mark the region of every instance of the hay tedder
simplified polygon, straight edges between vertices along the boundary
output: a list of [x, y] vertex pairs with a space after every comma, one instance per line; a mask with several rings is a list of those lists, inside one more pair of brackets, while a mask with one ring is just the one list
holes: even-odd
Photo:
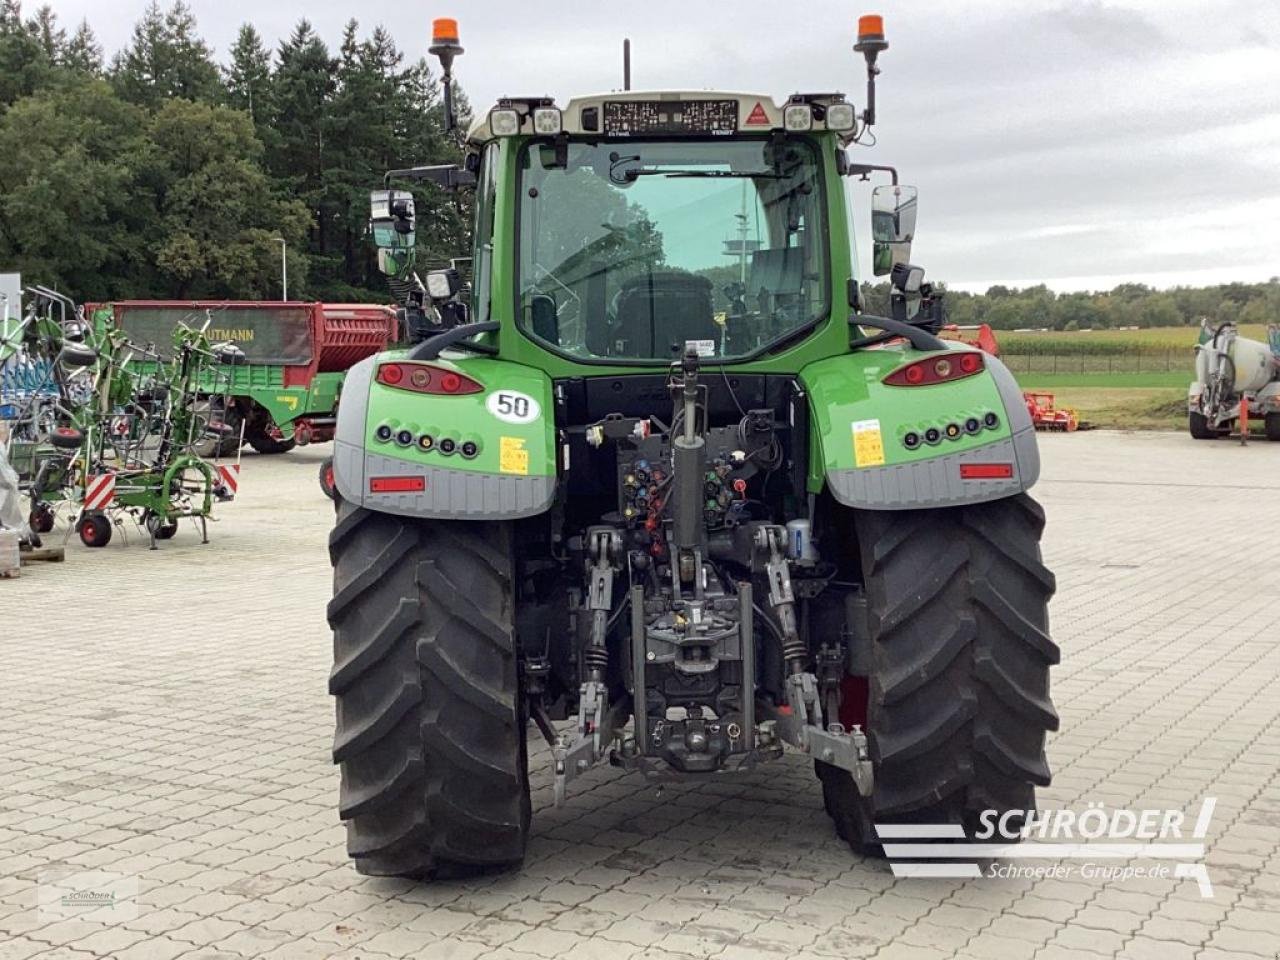
[[216, 500], [230, 500], [238, 487], [239, 463], [208, 462], [195, 451], [210, 435], [220, 437], [231, 428], [210, 416], [209, 383], [228, 381], [227, 371], [243, 363], [243, 351], [230, 343], [211, 345], [203, 329], [183, 325], [173, 331], [172, 348], [163, 359], [154, 344], [135, 344], [114, 326], [90, 323], [72, 301], [50, 291], [32, 287], [30, 310], [5, 339], [6, 392], [0, 415], [12, 425], [11, 458], [30, 500], [29, 524], [34, 537], [52, 531], [61, 512], [86, 546], [104, 547], [128, 517], [147, 533], [151, 546], [174, 536], [182, 517], [198, 520], [203, 542], [207, 542], [207, 521]]

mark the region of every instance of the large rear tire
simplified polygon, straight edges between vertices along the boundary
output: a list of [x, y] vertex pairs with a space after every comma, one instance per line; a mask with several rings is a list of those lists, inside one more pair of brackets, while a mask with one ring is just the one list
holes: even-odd
[[1039, 546], [1045, 514], [1025, 493], [1009, 499], [949, 509], [891, 512], [858, 511], [854, 514], [867, 591], [873, 662], [866, 716], [875, 777], [872, 796], [863, 798], [846, 772], [818, 763], [825, 803], [841, 837], [865, 853], [880, 852], [871, 824], [893, 822], [959, 824], [971, 838], [980, 812], [990, 809], [998, 812], [1034, 809], [1034, 786], [1047, 786], [1051, 777], [1044, 750], [1047, 731], [1058, 729], [1058, 717], [1049, 697], [1049, 667], [1059, 661], [1059, 649], [1048, 637], [1047, 603], [1055, 589], [1055, 579], [1041, 561]]
[[500, 522], [423, 521], [365, 510], [341, 501], [330, 543], [335, 585], [327, 616], [334, 631], [335, 663], [328, 687], [337, 700], [333, 760], [341, 765], [340, 817], [347, 823], [348, 851], [358, 871], [366, 875], [428, 877], [515, 865], [523, 860], [530, 821], [524, 706], [521, 699], [515, 642], [511, 526]]

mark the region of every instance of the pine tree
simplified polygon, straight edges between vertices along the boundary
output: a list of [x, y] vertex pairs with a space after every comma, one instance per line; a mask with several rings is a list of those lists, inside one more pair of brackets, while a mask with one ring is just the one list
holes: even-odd
[[39, 44], [47, 59], [52, 64], [60, 63], [67, 42], [66, 33], [58, 24], [56, 15], [50, 5], [46, 4], [38, 8], [35, 15], [26, 24], [27, 31]]
[[82, 19], [75, 32], [65, 46], [62, 63], [67, 69], [86, 75], [99, 76], [103, 70], [103, 51], [86, 19]]
[[237, 38], [230, 51], [230, 63], [225, 72], [226, 99], [229, 106], [246, 112], [253, 120], [260, 137], [264, 126], [269, 123], [272, 115], [271, 90], [271, 54], [256, 29], [249, 23], [241, 25]]
[[220, 92], [219, 73], [208, 45], [196, 35], [195, 20], [189, 8], [180, 0], [166, 13], [156, 0], [152, 0], [142, 18], [135, 26], [131, 42], [113, 61], [112, 78], [121, 95], [130, 101], [155, 109], [165, 100], [174, 97], [195, 100], [214, 100]]
[[195, 18], [189, 7], [181, 0], [177, 0], [167, 15], [165, 22], [173, 52], [175, 68], [173, 74], [170, 95], [192, 100], [215, 101], [220, 91], [220, 75], [210, 47], [198, 36]]
[[335, 87], [336, 63], [322, 39], [316, 34], [309, 22], [304, 19], [299, 21], [290, 37], [281, 43], [278, 52], [278, 66], [273, 78], [275, 115], [273, 126], [278, 137], [268, 161], [271, 171], [290, 195], [303, 201], [316, 217], [312, 233], [311, 251], [323, 258], [326, 254], [330, 211], [325, 201], [325, 175], [332, 166], [328, 141], [331, 100]]
[[20, 0], [0, 0], [0, 107], [7, 106], [47, 85], [51, 78], [53, 66], [43, 47], [23, 20]]
[[23, 24], [20, 0], [0, 0], [0, 36], [20, 30]]

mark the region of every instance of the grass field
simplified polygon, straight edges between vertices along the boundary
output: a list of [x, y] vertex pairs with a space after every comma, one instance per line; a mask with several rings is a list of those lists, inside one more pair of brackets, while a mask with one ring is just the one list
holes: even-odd
[[[1092, 386], [1065, 386], [1052, 388], [1057, 407], [1073, 407], [1082, 420], [1098, 428], [1148, 430], [1186, 430], [1186, 389]], [[1025, 384], [1024, 389], [1036, 389]]]
[[1183, 394], [1193, 377], [1193, 371], [1189, 363], [1186, 371], [1153, 372], [1079, 373], [1045, 373], [1015, 374], [1018, 381], [1025, 389], [1072, 387], [1081, 388], [1179, 388]]
[[[1060, 346], [1071, 352], [1088, 352], [1088, 346], [1096, 346], [1102, 350], [1109, 350], [1121, 345], [1135, 345], [1148, 348], [1185, 347], [1189, 353], [1199, 337], [1199, 328], [1192, 326], [1123, 330], [1055, 331], [1040, 333], [997, 331], [996, 335], [1003, 349], [1013, 352], [1024, 345], [1032, 345], [1041, 352], [1052, 353]], [[1266, 341], [1266, 327], [1260, 324], [1246, 324], [1239, 328], [1241, 336]]]

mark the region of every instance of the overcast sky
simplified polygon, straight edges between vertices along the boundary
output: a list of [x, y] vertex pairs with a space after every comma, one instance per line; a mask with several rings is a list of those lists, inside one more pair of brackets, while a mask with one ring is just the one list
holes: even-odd
[[[1031, 3], [917, 0], [866, 7], [884, 14], [890, 49], [882, 55], [875, 148], [852, 148], [858, 161], [893, 164], [922, 191], [914, 259], [934, 277], [966, 289], [1045, 282], [1057, 289], [1097, 289], [1132, 280], [1159, 286], [1261, 280], [1280, 274], [1280, 1], [1254, 0]], [[574, 95], [616, 88], [621, 85], [621, 38], [633, 40], [633, 87], [744, 90], [784, 97], [794, 91], [842, 90], [862, 105], [864, 69], [851, 48], [858, 6], [830, 0], [570, 3], [557, 0], [453, 0], [452, 5], [390, 4], [366, 7], [336, 0], [284, 3], [243, 0], [188, 0], [206, 38], [223, 57], [240, 23], [249, 20], [274, 44], [304, 14], [335, 47], [344, 21], [356, 15], [366, 29], [382, 21], [410, 56], [425, 54], [433, 16], [456, 16], [466, 51], [454, 70], [478, 110], [502, 95], [551, 94], [562, 103]], [[109, 54], [126, 42], [146, 0], [51, 0], [64, 24], [87, 16]], [[869, 188], [862, 187], [860, 228], [866, 228]]]

